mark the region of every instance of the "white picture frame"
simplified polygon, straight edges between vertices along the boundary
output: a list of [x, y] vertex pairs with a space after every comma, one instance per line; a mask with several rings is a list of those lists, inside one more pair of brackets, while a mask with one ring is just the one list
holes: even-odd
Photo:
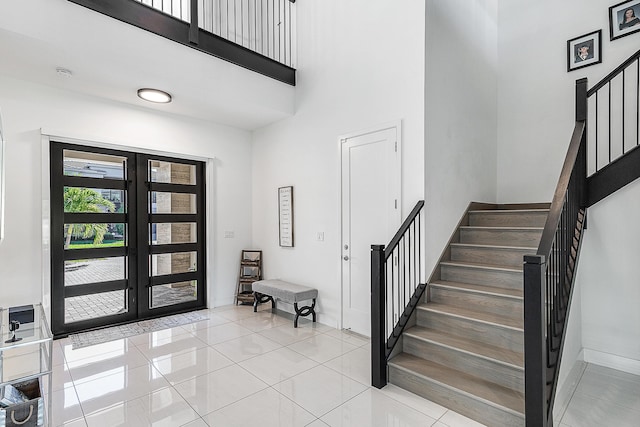
[[293, 220], [293, 186], [288, 186], [286, 187], [279, 187], [278, 192], [279, 226], [279, 245], [282, 247], [294, 247]]

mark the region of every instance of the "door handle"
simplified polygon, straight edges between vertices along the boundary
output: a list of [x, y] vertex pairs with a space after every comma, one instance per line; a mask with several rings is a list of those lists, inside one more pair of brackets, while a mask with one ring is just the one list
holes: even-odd
[[345, 255], [343, 258], [346, 262], [347, 261], [349, 260], [349, 257]]

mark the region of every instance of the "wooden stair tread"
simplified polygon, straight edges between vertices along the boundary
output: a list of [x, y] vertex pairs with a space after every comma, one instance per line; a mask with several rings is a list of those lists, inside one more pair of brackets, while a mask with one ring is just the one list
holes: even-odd
[[542, 232], [545, 227], [533, 227], [511, 226], [473, 226], [465, 225], [459, 227], [460, 229], [471, 230], [484, 230], [507, 231], [538, 231]]
[[475, 321], [492, 324], [517, 330], [523, 331], [523, 324], [522, 320], [517, 320], [495, 314], [475, 311], [467, 308], [458, 307], [439, 303], [427, 302], [428, 303], [419, 304], [417, 308], [423, 310], [442, 313]]
[[479, 263], [464, 261], [444, 261], [439, 264], [442, 265], [453, 266], [467, 268], [474, 268], [478, 269], [496, 271], [496, 270], [500, 271], [521, 273], [523, 270], [523, 268], [516, 268], [507, 266], [487, 264], [483, 263]]
[[464, 290], [467, 291], [491, 295], [497, 295], [501, 297], [508, 297], [521, 300], [523, 299], [523, 289], [516, 289], [495, 287], [484, 285], [438, 280], [428, 284], [434, 286], [451, 288]]
[[545, 212], [548, 213], [551, 209], [539, 208], [535, 208], [533, 209], [483, 209], [469, 210], [469, 213], [541, 213]]
[[523, 369], [524, 365], [524, 357], [523, 353], [491, 345], [478, 341], [461, 338], [429, 328], [418, 326], [413, 326], [405, 331], [404, 334], [410, 336], [420, 339], [436, 343], [464, 351], [465, 352], [478, 355]]
[[439, 383], [447, 387], [455, 389], [474, 396], [494, 406], [504, 408], [523, 417], [524, 409], [524, 398], [523, 394], [454, 369], [405, 353], [400, 353], [389, 361], [389, 365], [402, 369]]
[[520, 251], [530, 250], [533, 254], [537, 251], [537, 247], [516, 246], [498, 245], [483, 244], [465, 243], [457, 243], [453, 242], [455, 243], [451, 243], [451, 246], [463, 248], [474, 248], [489, 249], [493, 249], [509, 251], [509, 250]]

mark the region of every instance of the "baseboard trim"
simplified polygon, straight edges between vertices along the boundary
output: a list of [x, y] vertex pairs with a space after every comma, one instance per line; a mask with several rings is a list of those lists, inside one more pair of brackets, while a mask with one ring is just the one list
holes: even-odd
[[612, 354], [602, 352], [595, 350], [584, 348], [583, 351], [585, 362], [610, 368], [636, 375], [640, 375], [640, 360], [632, 359]]
[[555, 397], [554, 406], [554, 419], [561, 419], [576, 388], [586, 368], [587, 364], [583, 359], [583, 351], [581, 351], [570, 370], [570, 371], [561, 384], [560, 383]]
[[225, 306], [230, 305], [234, 305], [234, 303], [235, 297], [231, 297], [219, 299], [213, 299], [210, 308], [216, 308]]

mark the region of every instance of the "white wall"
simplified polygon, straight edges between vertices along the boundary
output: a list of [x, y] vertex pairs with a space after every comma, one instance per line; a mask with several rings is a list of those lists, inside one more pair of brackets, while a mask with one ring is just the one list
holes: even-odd
[[[97, 142], [105, 142], [133, 148], [208, 158], [214, 158], [213, 185], [209, 192], [214, 198], [212, 220], [208, 227], [213, 238], [212, 251], [208, 253], [209, 263], [209, 302], [211, 306], [233, 303], [240, 250], [249, 245], [251, 238], [251, 181], [250, 177], [251, 161], [250, 136], [248, 132], [191, 119], [128, 106], [45, 86], [3, 77], [0, 81], [0, 99], [6, 136], [6, 208], [5, 239], [0, 246], [0, 306], [19, 305], [41, 300], [42, 265], [41, 255], [42, 251], [42, 174], [49, 172], [41, 169], [41, 128], [54, 129], [58, 135], [74, 137], [83, 135]], [[224, 239], [224, 230], [235, 231], [235, 239]]]
[[588, 227], [580, 256], [578, 284], [583, 287], [582, 294], [583, 315], [582, 338], [585, 354], [585, 361], [597, 363], [632, 372], [640, 375], [640, 288], [638, 279], [640, 275], [640, 264], [638, 260], [640, 253], [640, 226], [637, 220], [637, 213], [640, 208], [640, 182], [636, 181], [588, 209]]
[[427, 271], [430, 272], [469, 202], [496, 202], [497, 116], [497, 0], [431, 0], [426, 2], [426, 9], [425, 146], [425, 186], [427, 213]]
[[[586, 76], [592, 86], [638, 49], [638, 33], [609, 42], [608, 7], [616, 3], [605, 0], [567, 0], [560, 2], [552, 0], [529, 1], [525, 0], [499, 1], [499, 41], [498, 150], [498, 199], [502, 202], [547, 202], [551, 200], [574, 126], [575, 80]], [[588, 33], [602, 28], [602, 63], [567, 72], [566, 41]]]
[[[404, 217], [424, 194], [424, 127], [424, 3], [417, 0], [404, 2], [401, 7], [394, 2], [379, 0], [306, 0], [297, 3], [298, 71], [296, 94], [297, 110], [295, 116], [255, 132], [253, 146], [253, 241], [255, 247], [264, 250], [265, 275], [268, 279], [278, 277], [319, 288], [319, 322], [339, 327], [341, 314], [340, 251], [340, 170], [338, 136], [401, 119], [403, 128], [402, 143], [402, 212]], [[294, 185], [295, 231], [295, 248], [278, 247], [277, 187]], [[324, 231], [325, 241], [316, 241], [317, 231]]]
[[[574, 97], [576, 80], [586, 76], [592, 86], [637, 50], [640, 34], [636, 33], [613, 41], [609, 40], [608, 7], [614, 3], [603, 0], [586, 1], [576, 0], [559, 1], [545, 0], [539, 1], [511, 0], [499, 3], [499, 43], [498, 134], [498, 201], [503, 202], [531, 202], [551, 200], [574, 125]], [[585, 360], [638, 372], [640, 360], [640, 320], [637, 310], [640, 300], [637, 259], [640, 249], [636, 237], [640, 235], [640, 224], [632, 220], [638, 199], [639, 184], [635, 184], [589, 209], [588, 222], [579, 263], [576, 284], [578, 288], [574, 297], [560, 379], [565, 379], [581, 347], [585, 349]], [[566, 41], [602, 28], [602, 63], [567, 73]], [[578, 312], [582, 323], [573, 322]]]

